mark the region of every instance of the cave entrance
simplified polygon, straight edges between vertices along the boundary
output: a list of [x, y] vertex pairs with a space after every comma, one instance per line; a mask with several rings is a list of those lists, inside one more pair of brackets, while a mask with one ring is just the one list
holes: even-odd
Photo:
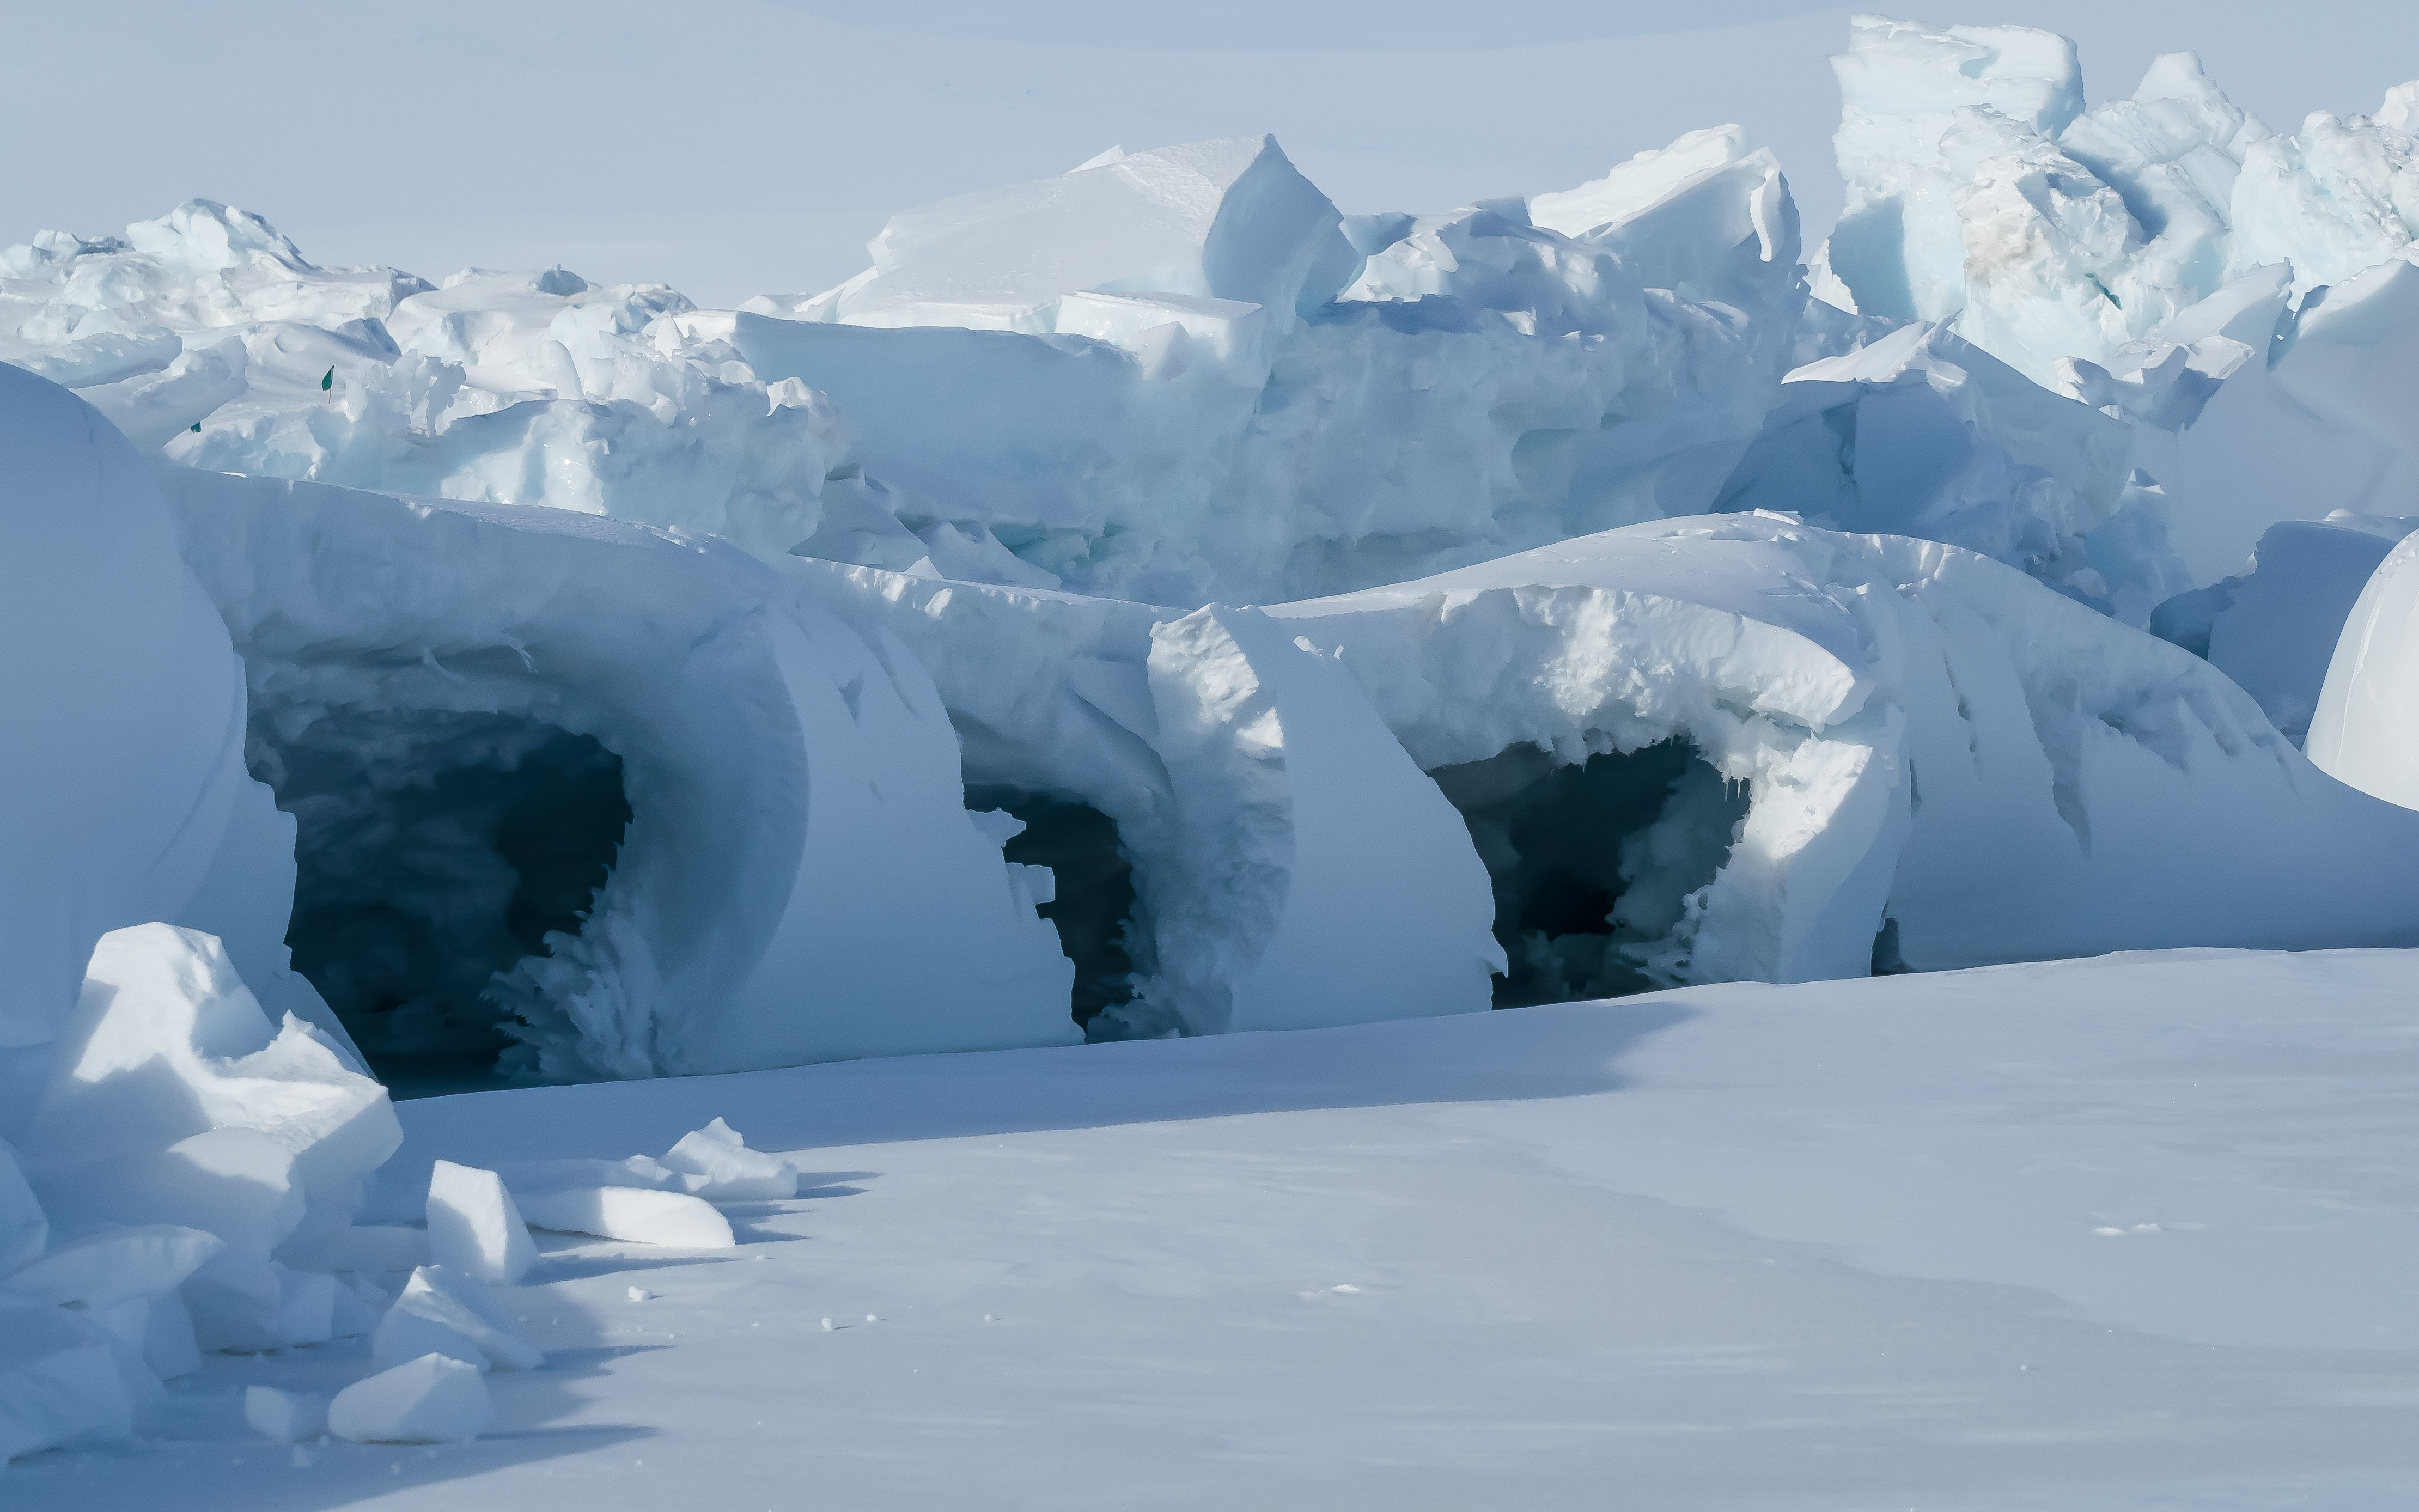
[[1027, 826], [1003, 847], [1009, 862], [1051, 868], [1055, 877], [1055, 900], [1036, 909], [1056, 928], [1063, 950], [1075, 965], [1071, 1005], [1073, 1022], [1087, 1028], [1102, 1011], [1133, 999], [1135, 892], [1132, 863], [1120, 848], [1115, 823], [1102, 811], [1069, 797], [1008, 785], [968, 784], [963, 803], [970, 810], [1004, 810]]
[[547, 933], [576, 933], [609, 876], [630, 817], [621, 759], [590, 736], [513, 715], [343, 707], [257, 712], [251, 725], [250, 765], [297, 822], [297, 888], [287, 940], [295, 967], [320, 992], [393, 1095], [404, 1098], [492, 1086], [498, 1056], [514, 1042], [501, 1025], [510, 1017], [486, 995], [492, 977], [526, 956], [546, 954]]
[[1503, 1008], [1628, 995], [1665, 986], [1641, 970], [1641, 949], [1667, 937], [1684, 916], [1687, 897], [1710, 882], [1729, 855], [1749, 805], [1747, 788], [1725, 780], [1689, 742], [1676, 737], [1631, 752], [1593, 754], [1583, 764], [1562, 764], [1548, 752], [1523, 746], [1482, 761], [1440, 767], [1429, 774], [1463, 817], [1494, 887], [1496, 936], [1505, 950], [1510, 969], [1495, 982], [1494, 1006]]

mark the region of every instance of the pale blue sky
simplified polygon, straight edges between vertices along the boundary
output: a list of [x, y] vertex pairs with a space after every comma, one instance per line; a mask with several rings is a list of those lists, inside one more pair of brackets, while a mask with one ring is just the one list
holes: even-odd
[[[1057, 172], [1101, 150], [1266, 130], [1347, 209], [1432, 209], [1491, 195], [1568, 186], [1685, 130], [1737, 119], [1780, 151], [1811, 224], [1827, 224], [1841, 195], [1827, 144], [1837, 101], [1827, 64], [1855, 8], [1777, 0], [1711, 0], [1677, 9], [1589, 0], [1210, 1], [1181, 8], [1091, 0], [691, 0], [678, 7], [604, 0], [425, 0], [408, 10], [341, 0], [225, 0], [212, 7], [85, 0], [9, 20], [0, 129], [14, 148], [0, 188], [0, 242], [47, 227], [105, 233], [198, 193], [265, 213], [320, 262], [388, 261], [422, 273], [562, 262], [595, 279], [660, 278], [708, 302], [828, 285], [863, 265], [861, 246], [891, 210], [975, 188]], [[1930, 13], [1934, 21], [2023, 21], [2078, 38], [2092, 97], [2128, 93], [2154, 53], [2192, 47], [2237, 100], [2283, 130], [2312, 109], [2371, 110], [2388, 85], [2419, 75], [2419, 9], [2405, 0], [2304, 0], [2279, 29], [2266, 6], [2098, 0], [2015, 0]]]

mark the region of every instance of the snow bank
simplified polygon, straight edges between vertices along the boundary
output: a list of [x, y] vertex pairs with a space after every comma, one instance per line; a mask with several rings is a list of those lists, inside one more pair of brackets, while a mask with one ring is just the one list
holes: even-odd
[[[296, 928], [354, 971], [338, 1001], [377, 1053], [492, 1055], [509, 1034], [523, 1072], [551, 1078], [690, 1073], [857, 1056], [1057, 1042], [1071, 1038], [1066, 960], [962, 807], [956, 745], [925, 671], [893, 641], [859, 635], [735, 548], [562, 513], [413, 501], [311, 485], [169, 470], [163, 473], [188, 556], [218, 607], [249, 670], [252, 760], [302, 816], [301, 864], [323, 911]], [[550, 895], [531, 895], [532, 868], [566, 854], [580, 864], [551, 871]]]
[[1488, 937], [1487, 884], [1457, 818], [1407, 759], [1344, 671], [1257, 610], [1215, 606], [1187, 613], [1057, 593], [943, 582], [867, 569], [800, 563], [796, 579], [870, 635], [893, 635], [933, 669], [939, 698], [961, 734], [969, 802], [1052, 795], [1088, 807], [1114, 823], [1116, 855], [1132, 869], [1132, 912], [1123, 934], [1132, 978], [1091, 1031], [1097, 1038], [1302, 1026], [1483, 1009], [1500, 956]]
[[[1687, 891], [1630, 916], [1663, 931], [1612, 929], [1611, 946], [1669, 982], [1861, 975], [1873, 964], [1940, 967], [2194, 943], [2310, 946], [2409, 942], [2408, 892], [2418, 834], [2399, 812], [2327, 779], [2275, 733], [2248, 698], [2203, 661], [2057, 595], [2019, 573], [1965, 550], [1898, 537], [1840, 535], [1762, 515], [1634, 527], [1392, 588], [1271, 608], [1270, 617], [1338, 658], [1423, 768], [1453, 768], [1530, 747], [1566, 765], [1680, 738], [1749, 797], [1733, 835], [1673, 836], [1664, 854], [1719, 857], [1709, 877], [1649, 866], [1651, 841], [1628, 869], [1635, 883]], [[1704, 828], [1721, 810], [1681, 805], [1673, 822]]]
[[2384, 558], [2364, 586], [2340, 633], [2310, 724], [2306, 747], [2311, 762], [2348, 784], [2408, 810], [2419, 810], [2419, 535], [2406, 535]]

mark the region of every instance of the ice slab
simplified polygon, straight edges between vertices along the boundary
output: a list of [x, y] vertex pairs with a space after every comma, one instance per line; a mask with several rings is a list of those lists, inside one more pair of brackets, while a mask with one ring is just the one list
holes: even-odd
[[479, 1369], [441, 1354], [429, 1354], [379, 1372], [337, 1393], [328, 1407], [328, 1428], [334, 1436], [357, 1443], [438, 1443], [465, 1442], [476, 1438], [495, 1419], [493, 1398]]
[[433, 1353], [464, 1362], [480, 1370], [532, 1370], [544, 1363], [543, 1353], [516, 1335], [514, 1316], [481, 1279], [439, 1263], [418, 1268], [371, 1335], [371, 1356], [381, 1370]]
[[329, 1402], [316, 1394], [290, 1392], [260, 1384], [247, 1387], [244, 1397], [244, 1419], [254, 1430], [275, 1443], [297, 1443], [322, 1437], [328, 1430]]
[[728, 1220], [703, 1198], [672, 1192], [614, 1186], [587, 1188], [574, 1187], [530, 1193], [522, 1203], [532, 1224], [554, 1230], [663, 1246], [711, 1250], [734, 1248], [735, 1242]]
[[718, 1116], [711, 1123], [682, 1137], [662, 1156], [662, 1164], [672, 1170], [705, 1178], [695, 1194], [711, 1202], [721, 1203], [791, 1199], [796, 1195], [798, 1176], [795, 1166], [784, 1159], [747, 1149], [742, 1136]]
[[497, 1172], [439, 1161], [432, 1173], [426, 1208], [428, 1243], [435, 1264], [486, 1284], [517, 1286], [535, 1257], [535, 1250], [509, 1190]]

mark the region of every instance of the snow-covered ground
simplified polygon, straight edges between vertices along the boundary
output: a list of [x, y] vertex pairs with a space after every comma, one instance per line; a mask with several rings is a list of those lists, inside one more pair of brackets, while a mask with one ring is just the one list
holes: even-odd
[[549, 1364], [491, 1378], [501, 1419], [478, 1443], [429, 1448], [269, 1444], [243, 1424], [245, 1384], [331, 1390], [369, 1370], [359, 1342], [210, 1360], [141, 1422], [142, 1449], [50, 1451], [11, 1464], [0, 1488], [9, 1508], [183, 1507], [1264, 1507], [1692, 1506], [2091, 1508], [2390, 1506], [2419, 1478], [2419, 967], [2408, 952], [2180, 952], [1781, 987], [1739, 983], [1585, 1004], [1321, 1030], [866, 1061], [734, 1075], [481, 1093], [403, 1103], [405, 1177], [434, 1161], [624, 1156], [720, 1116], [805, 1172], [797, 1200], [733, 1210], [740, 1246], [704, 1255], [554, 1236], [510, 1304]]

